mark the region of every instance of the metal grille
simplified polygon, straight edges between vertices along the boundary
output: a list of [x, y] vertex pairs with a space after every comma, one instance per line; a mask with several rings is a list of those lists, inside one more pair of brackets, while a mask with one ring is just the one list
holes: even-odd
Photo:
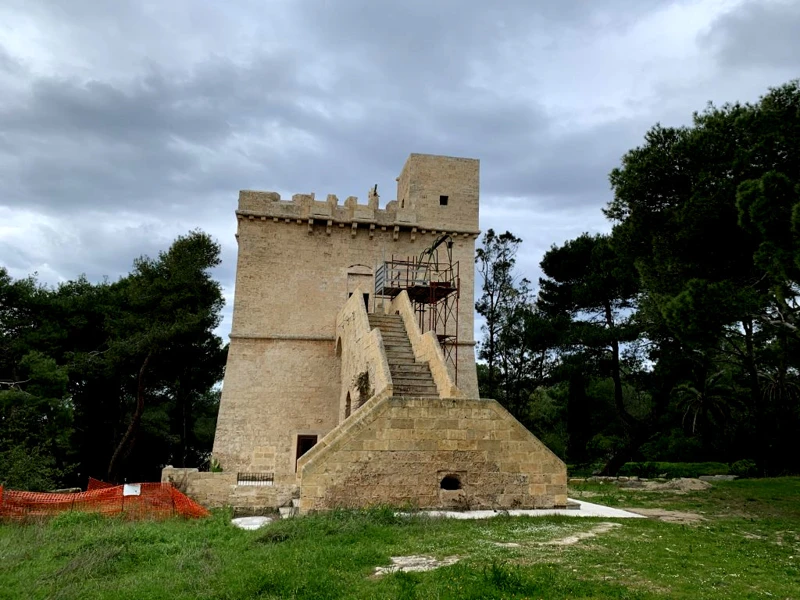
[[274, 482], [274, 473], [240, 473], [237, 474], [237, 485], [244, 486], [272, 486]]

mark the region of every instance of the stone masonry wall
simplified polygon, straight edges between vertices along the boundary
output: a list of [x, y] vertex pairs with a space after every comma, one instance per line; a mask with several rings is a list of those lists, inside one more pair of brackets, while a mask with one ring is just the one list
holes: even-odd
[[289, 504], [297, 488], [291, 485], [257, 486], [237, 485], [237, 473], [217, 472], [200, 472], [196, 469], [188, 469], [167, 467], [162, 470], [162, 482], [172, 483], [185, 494], [203, 506], [209, 508], [233, 507], [234, 509], [254, 511], [265, 509], [275, 509]]
[[[366, 404], [352, 423], [343, 424], [345, 431], [324, 448], [315, 449], [299, 461], [301, 476], [300, 512], [305, 513], [337, 507], [362, 507], [376, 504], [415, 505], [421, 508], [445, 508], [495, 509], [564, 507], [566, 503], [566, 465], [494, 400], [464, 399], [415, 399], [388, 397]], [[441, 490], [442, 479], [447, 476], [455, 477], [461, 484], [460, 490]]]
[[317, 435], [321, 438], [338, 423], [339, 365], [332, 340], [233, 339], [230, 345], [213, 453], [225, 472], [274, 472], [276, 484], [293, 484], [295, 479], [296, 435]]
[[[413, 197], [414, 208], [400, 206], [396, 200], [379, 210], [377, 197], [371, 194], [365, 206], [350, 197], [341, 206], [335, 196], [319, 202], [311, 195], [299, 195], [283, 201], [276, 193], [241, 191], [237, 213], [239, 243], [232, 332], [213, 451], [225, 471], [274, 472], [276, 484], [294, 484], [298, 435], [317, 435], [320, 439], [341, 421], [341, 360], [336, 354], [335, 319], [356, 285], [371, 281], [370, 274], [383, 259], [416, 257], [445, 231], [454, 237], [453, 256], [461, 265], [458, 387], [469, 396], [478, 395], [474, 353], [473, 326], [475, 241], [478, 236], [478, 161], [412, 154], [404, 170], [406, 180], [413, 183], [408, 201]], [[439, 194], [448, 195], [448, 205], [439, 205]]]
[[337, 352], [341, 360], [341, 383], [339, 421], [343, 421], [361, 405], [367, 402], [368, 397], [362, 397], [356, 386], [356, 378], [363, 372], [368, 373], [370, 387], [373, 395], [392, 390], [392, 381], [380, 330], [370, 328], [367, 312], [361, 297], [362, 289], [356, 287], [356, 292], [345, 304], [336, 318]]

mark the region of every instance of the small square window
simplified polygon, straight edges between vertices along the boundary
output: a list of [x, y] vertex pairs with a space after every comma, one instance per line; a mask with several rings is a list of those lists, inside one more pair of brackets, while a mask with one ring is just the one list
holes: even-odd
[[448, 199], [450, 198], [446, 195], [440, 195], [439, 200], [440, 202], [440, 206], [446, 206], [448, 203]]

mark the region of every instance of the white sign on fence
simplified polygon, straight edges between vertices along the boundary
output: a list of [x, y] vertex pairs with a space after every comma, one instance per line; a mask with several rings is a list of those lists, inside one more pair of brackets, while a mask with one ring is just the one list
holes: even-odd
[[141, 484], [124, 484], [123, 489], [123, 496], [140, 496], [141, 492]]

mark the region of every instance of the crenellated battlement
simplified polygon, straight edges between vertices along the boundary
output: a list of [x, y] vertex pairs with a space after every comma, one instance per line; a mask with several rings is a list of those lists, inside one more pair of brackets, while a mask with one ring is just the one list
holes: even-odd
[[330, 194], [323, 200], [317, 200], [314, 194], [295, 194], [289, 199], [282, 199], [277, 192], [244, 190], [239, 192], [238, 218], [308, 223], [310, 231], [314, 225], [358, 227], [365, 224], [371, 227], [411, 229], [469, 234], [478, 234], [478, 212], [479, 164], [478, 160], [419, 154], [411, 154], [398, 178], [397, 199], [391, 201], [381, 210], [376, 186], [368, 191], [366, 204], [359, 203], [356, 197], [350, 196], [341, 203], [336, 195]]
[[301, 221], [313, 220], [326, 221], [330, 220], [336, 223], [360, 223], [387, 226], [401, 225], [410, 226], [416, 225], [418, 220], [416, 212], [409, 209], [398, 209], [397, 200], [390, 201], [383, 210], [379, 208], [379, 198], [375, 190], [370, 190], [367, 204], [359, 203], [356, 196], [347, 197], [341, 205], [337, 195], [329, 194], [325, 200], [317, 200], [314, 193], [308, 194], [294, 194], [290, 200], [282, 199], [278, 193], [246, 190], [241, 190], [239, 196], [239, 203], [237, 214], [242, 217], [263, 217], [280, 220]]

